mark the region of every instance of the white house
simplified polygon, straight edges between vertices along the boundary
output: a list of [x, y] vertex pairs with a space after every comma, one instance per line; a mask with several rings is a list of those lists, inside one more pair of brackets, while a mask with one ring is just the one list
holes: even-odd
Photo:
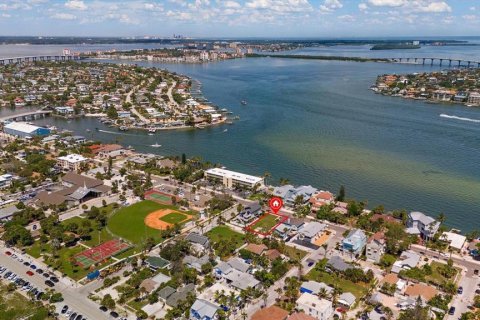
[[416, 234], [421, 235], [424, 239], [433, 237], [438, 230], [440, 226], [440, 222], [436, 221], [435, 219], [420, 212], [411, 212], [408, 214], [407, 227], [406, 232], [412, 234]]
[[319, 320], [326, 320], [331, 318], [333, 311], [332, 302], [318, 297], [314, 295], [308, 293], [304, 293], [296, 300], [296, 305], [298, 310], [303, 310], [305, 314], [309, 315]]

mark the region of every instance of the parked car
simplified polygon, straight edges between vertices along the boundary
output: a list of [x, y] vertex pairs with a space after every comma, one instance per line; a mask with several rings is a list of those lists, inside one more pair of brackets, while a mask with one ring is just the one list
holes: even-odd
[[452, 308], [451, 306], [448, 312], [449, 315], [454, 315], [455, 313], [456, 308], [452, 306]]
[[108, 311], [107, 307], [103, 306], [100, 306], [99, 309], [104, 312]]
[[58, 283], [59, 281], [60, 280], [56, 277], [50, 277], [50, 280], [55, 283]]
[[462, 294], [463, 292], [463, 288], [464, 287], [460, 286], [457, 291], [458, 294]]
[[26, 260], [23, 264], [23, 265], [28, 266], [30, 266], [30, 263], [27, 261]]
[[119, 316], [117, 312], [113, 311], [111, 311], [110, 314], [113, 318], [118, 318], [118, 316]]
[[46, 280], [45, 283], [46, 285], [50, 287], [54, 287], [55, 284], [51, 281], [50, 280]]
[[29, 270], [25, 273], [29, 276], [33, 276], [35, 274], [31, 271]]
[[31, 263], [30, 268], [34, 270], [37, 269], [37, 266], [33, 264], [32, 265]]
[[43, 270], [41, 269], [36, 269], [36, 272], [39, 274], [43, 274]]
[[478, 289], [476, 290], [475, 291], [476, 294], [480, 294], [480, 289]]
[[71, 314], [69, 318], [70, 320], [74, 320], [77, 315], [77, 313], [75, 312]]
[[61, 314], [65, 314], [68, 310], [68, 305], [64, 305], [61, 311]]
[[11, 256], [12, 254], [10, 251], [6, 251], [5, 253], [7, 256]]

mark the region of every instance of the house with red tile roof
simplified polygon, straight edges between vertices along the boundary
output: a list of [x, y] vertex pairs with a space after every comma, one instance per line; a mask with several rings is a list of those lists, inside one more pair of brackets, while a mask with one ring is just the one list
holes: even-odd
[[257, 311], [252, 315], [251, 320], [286, 320], [289, 314], [289, 312], [277, 306], [273, 305], [272, 306], [261, 309]]

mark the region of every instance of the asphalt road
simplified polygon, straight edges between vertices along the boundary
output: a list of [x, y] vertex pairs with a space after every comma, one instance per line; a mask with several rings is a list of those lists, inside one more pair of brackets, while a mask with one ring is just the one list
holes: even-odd
[[[76, 312], [81, 314], [85, 317], [90, 320], [112, 319], [111, 317], [100, 310], [98, 305], [89, 299], [77, 289], [67, 286], [61, 282], [60, 282], [55, 285], [54, 289], [58, 292], [62, 293], [64, 301], [56, 304], [57, 308], [62, 308], [65, 304], [67, 305]], [[2, 245], [0, 255], [0, 264], [16, 274], [20, 277], [28, 281], [40, 290], [45, 292], [48, 287], [44, 283], [46, 279], [43, 276], [36, 273], [32, 276], [26, 275], [26, 272], [31, 269], [25, 266], [17, 260], [5, 254], [6, 250]]]

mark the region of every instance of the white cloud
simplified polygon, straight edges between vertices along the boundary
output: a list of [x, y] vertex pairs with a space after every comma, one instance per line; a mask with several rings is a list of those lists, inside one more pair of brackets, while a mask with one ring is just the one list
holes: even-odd
[[452, 11], [451, 7], [444, 1], [432, 0], [368, 0], [368, 4], [378, 7], [397, 7], [402, 9], [407, 12], [437, 13], [443, 13]]
[[75, 20], [77, 17], [75, 15], [68, 13], [57, 13], [53, 15], [52, 14], [51, 18], [62, 20]]
[[237, 9], [241, 8], [241, 6], [238, 2], [234, 1], [225, 1], [224, 3], [223, 1], [223, 6], [230, 9]]
[[421, 12], [432, 13], [436, 13], [451, 12], [452, 10], [450, 6], [445, 2], [441, 1], [443, 2], [434, 2], [424, 5], [419, 6], [417, 11]]
[[364, 11], [368, 9], [368, 5], [365, 3], [360, 3], [358, 6], [359, 10]]
[[402, 6], [406, 4], [406, 1], [404, 0], [368, 0], [368, 3], [373, 6], [382, 6], [397, 7]]
[[323, 12], [332, 12], [343, 7], [343, 4], [338, 0], [325, 0], [323, 4], [321, 5], [320, 6], [320, 10]]
[[65, 3], [65, 7], [72, 10], [79, 10], [83, 11], [87, 9], [88, 8], [86, 4], [81, 0], [70, 0]]
[[347, 22], [351, 22], [355, 21], [355, 17], [351, 15], [347, 15], [349, 14], [345, 15], [342, 15], [338, 17], [339, 20]]
[[473, 21], [477, 20], [477, 16], [475, 15], [463, 15], [462, 17], [464, 20]]

